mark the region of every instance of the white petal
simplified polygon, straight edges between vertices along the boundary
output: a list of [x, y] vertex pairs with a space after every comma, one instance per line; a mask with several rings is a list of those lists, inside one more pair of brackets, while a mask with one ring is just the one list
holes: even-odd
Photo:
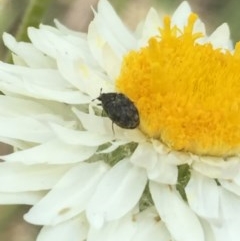
[[182, 199], [175, 190], [167, 185], [163, 185], [154, 183], [155, 182], [150, 182], [150, 191], [152, 195], [153, 200], [161, 218], [166, 225], [172, 237], [177, 241], [193, 241], [191, 240], [200, 241], [204, 241], [204, 235], [203, 230], [199, 221], [197, 217]]
[[59, 224], [55, 226], [44, 226], [41, 230], [38, 236], [36, 241], [51, 241], [49, 240], [64, 241], [68, 240], [71, 241], [82, 241], [86, 240], [88, 229], [88, 225], [86, 220], [83, 216], [79, 216], [79, 217], [69, 220], [63, 223]]
[[96, 24], [93, 20], [89, 25], [88, 29], [88, 33], [87, 37], [89, 46], [90, 49], [92, 54], [101, 67], [103, 67], [103, 57], [104, 59], [103, 52], [103, 48], [106, 43], [105, 39], [99, 34]]
[[[223, 216], [224, 219], [230, 222], [232, 221], [236, 221], [236, 220], [240, 221], [240, 215], [239, 217], [240, 209], [240, 197], [222, 188], [221, 190], [220, 203], [221, 207], [221, 212]], [[239, 231], [240, 233], [240, 230]]]
[[178, 28], [182, 30], [183, 30], [187, 23], [188, 18], [191, 12], [191, 9], [188, 3], [188, 2], [185, 1], [181, 3], [175, 11], [172, 16], [171, 22], [172, 24], [172, 26], [177, 25]]
[[10, 193], [0, 192], [0, 204], [8, 205], [19, 204], [29, 205], [33, 205], [39, 201], [46, 193], [42, 191], [40, 192], [26, 192]]
[[31, 41], [35, 47], [47, 55], [52, 57], [56, 59], [60, 55], [68, 57], [71, 56], [72, 59], [84, 59], [87, 63], [92, 63], [95, 61], [90, 54], [87, 44], [87, 42], [85, 39], [71, 35], [65, 35], [55, 28], [41, 25], [41, 29], [36, 29], [32, 27], [28, 27], [28, 35]]
[[164, 158], [159, 158], [155, 166], [151, 169], [149, 169], [147, 170], [148, 176], [149, 179], [159, 183], [172, 185], [177, 183], [178, 173], [178, 169], [176, 165], [169, 164]]
[[103, 64], [103, 68], [106, 72], [110, 79], [109, 80], [109, 84], [110, 84], [114, 85], [114, 89], [115, 89], [115, 85], [114, 84], [117, 78], [119, 77], [122, 65], [122, 59], [120, 59], [118, 58], [116, 53], [115, 52], [110, 46], [106, 44], [102, 50], [103, 60], [102, 58]]
[[52, 124], [51, 126], [54, 132], [55, 132], [59, 139], [68, 144], [74, 145], [93, 146], [98, 146], [103, 144], [112, 140], [112, 137], [109, 135], [100, 134], [92, 132], [86, 131], [79, 131], [66, 128], [60, 125], [58, 125]]
[[147, 181], [147, 177], [144, 169], [137, 168], [130, 163], [128, 159], [124, 159], [115, 165], [104, 177], [99, 184], [96, 191], [93, 196], [87, 208], [87, 216], [91, 224], [96, 227], [101, 227], [105, 221], [113, 220], [121, 217], [129, 211], [136, 205], [140, 198], [145, 187]]
[[55, 102], [51, 101], [32, 98], [22, 98], [21, 96], [12, 94], [13, 93], [8, 93], [8, 95], [0, 95], [0, 105], [1, 103], [0, 112], [1, 116], [24, 116], [33, 117], [37, 120], [43, 121], [46, 123], [50, 122], [59, 123], [72, 123], [77, 120], [71, 110], [70, 106], [59, 102]]
[[164, 160], [170, 164], [175, 165], [189, 164], [189, 166], [192, 162], [191, 156], [187, 153], [175, 151], [172, 151], [166, 155], [161, 155], [160, 157]]
[[146, 169], [152, 169], [156, 164], [158, 160], [158, 154], [155, 150], [151, 144], [146, 142], [147, 143], [142, 143], [138, 145], [133, 154], [131, 155], [130, 160], [134, 165], [145, 168]]
[[[145, 143], [148, 137], [143, 134], [138, 128], [134, 129], [128, 129], [116, 128], [115, 136], [120, 142], [121, 140], [123, 141], [139, 143]], [[115, 131], [115, 127], [114, 125], [114, 129]]]
[[134, 49], [136, 46], [136, 41], [130, 31], [125, 27], [112, 7], [106, 0], [100, 0], [98, 4], [98, 12], [95, 17], [93, 21], [94, 21], [97, 27], [99, 32], [106, 41], [116, 53], [117, 56], [121, 58], [125, 54], [131, 49]]
[[[1, 137], [18, 139], [31, 142], [40, 143], [47, 141], [55, 136], [53, 134], [49, 127], [33, 118], [26, 117], [22, 116], [23, 117], [0, 117], [0, 133]], [[21, 126], [21, 128], [18, 127]]]
[[240, 232], [239, 226], [240, 220], [239, 214], [240, 210], [240, 198], [235, 195], [223, 189], [221, 189], [220, 206], [220, 212], [222, 215], [222, 220], [219, 219], [219, 224], [216, 225], [212, 224], [211, 225], [217, 241], [224, 241], [226, 240], [237, 241], [239, 240]]
[[237, 183], [232, 180], [228, 180], [218, 179], [218, 180], [222, 187], [231, 192], [239, 196], [240, 196], [240, 187]]
[[162, 22], [160, 20], [158, 12], [155, 9], [151, 8], [148, 12], [146, 19], [143, 25], [143, 28], [142, 35], [139, 41], [138, 42], [138, 47], [145, 46], [148, 42], [149, 38], [153, 37], [154, 36], [159, 35], [159, 28], [163, 27], [162, 26]]
[[106, 224], [100, 229], [95, 229], [95, 228], [91, 226], [89, 233], [88, 239], [86, 240], [91, 241], [131, 241], [133, 236], [136, 231], [136, 223], [134, 222], [131, 214], [129, 214], [120, 219], [113, 221], [110, 222]]
[[[239, 233], [237, 232], [231, 233], [230, 229], [229, 231], [229, 226], [233, 224], [224, 223], [226, 224], [216, 225], [210, 225], [216, 241], [224, 241], [228, 240], [235, 241], [239, 241]], [[234, 234], [235, 238], [232, 237]], [[211, 239], [210, 241], [212, 241]]]
[[151, 208], [152, 209], [147, 209], [142, 212], [135, 214], [129, 214], [118, 220], [110, 222], [104, 225], [101, 229], [97, 229], [91, 228], [89, 234], [88, 241], [98, 241], [102, 240], [106, 241], [119, 240], [129, 240], [133, 241], [138, 240], [138, 241], [143, 240], [154, 241], [158, 240], [165, 241], [169, 241], [171, 238], [164, 224], [159, 220], [159, 216], [155, 210]]
[[194, 161], [192, 165], [192, 168], [198, 172], [202, 173], [202, 174], [211, 178], [228, 179], [233, 179], [239, 172], [240, 168], [239, 157], [229, 157], [228, 159], [224, 160], [219, 160], [219, 158], [209, 157], [198, 157], [198, 160]]
[[10, 49], [28, 65], [29, 67], [34, 68], [54, 68], [56, 67], [56, 63], [51, 59], [35, 48], [34, 47], [33, 45], [29, 43], [17, 42], [14, 37], [9, 34], [5, 33], [3, 35], [3, 40], [6, 46]]
[[89, 64], [84, 63], [82, 60], [75, 60], [69, 59], [64, 56], [59, 56], [57, 62], [59, 70], [63, 77], [70, 83], [78, 89], [85, 93], [89, 94], [89, 102], [94, 98], [98, 97], [100, 93], [101, 89], [104, 92], [112, 92], [114, 88], [112, 84], [110, 86], [109, 82], [108, 78], [110, 78], [104, 73], [102, 73], [100, 69], [95, 66], [92, 66]]
[[34, 117], [48, 113], [48, 114], [52, 113], [52, 110], [48, 107], [43, 105], [36, 101], [30, 100], [26, 100], [22, 98], [18, 98], [4, 95], [0, 95], [0, 110], [1, 116], [23, 116], [21, 115], [28, 116], [34, 116]]
[[131, 142], [145, 142], [146, 138], [144, 134], [138, 129], [134, 129], [130, 130], [121, 128], [116, 125], [113, 125], [113, 124], [110, 118], [106, 117], [97, 116], [92, 113], [88, 114], [78, 110], [79, 109], [73, 108], [73, 112], [74, 112], [81, 122], [84, 128], [85, 129], [91, 132], [107, 135], [106, 134], [110, 135], [113, 139], [114, 139], [122, 141]]
[[43, 199], [30, 209], [28, 213], [25, 215], [25, 219], [29, 222], [36, 224], [43, 225], [55, 225], [59, 223], [69, 219], [77, 215], [84, 210], [98, 183], [106, 171], [108, 167], [104, 163], [100, 162], [95, 163], [91, 164], [82, 163], [75, 167], [69, 170]]
[[121, 60], [116, 54], [112, 48], [107, 44], [105, 40], [99, 33], [95, 21], [92, 21], [89, 26], [88, 31], [88, 43], [92, 54], [100, 66], [105, 70], [107, 74], [110, 78], [109, 83], [111, 83], [110, 81], [115, 79], [118, 77], [121, 65]]
[[237, 171], [237, 175], [233, 176], [233, 178], [225, 179], [227, 180], [219, 179], [218, 179], [220, 183], [222, 186], [223, 187], [228, 190], [234, 193], [239, 196], [240, 196], [240, 173], [238, 168]]
[[84, 128], [85, 129], [91, 132], [95, 133], [99, 133], [104, 134], [109, 133], [109, 135], [113, 135], [112, 127], [112, 123], [110, 119], [105, 117], [97, 116], [93, 114], [88, 114], [78, 110], [77, 108], [72, 108], [73, 112], [74, 112], [81, 122]]
[[189, 166], [192, 162], [193, 161], [191, 156], [187, 153], [180, 152], [171, 150], [159, 141], [157, 140], [152, 139], [151, 141], [155, 150], [160, 154], [160, 158], [166, 162], [173, 165], [189, 164]]
[[187, 164], [191, 164], [192, 161], [191, 156], [186, 153], [183, 153], [175, 151], [172, 151], [168, 153], [164, 155], [164, 154], [159, 156], [160, 159], [171, 165], [176, 165], [174, 166], [178, 165]]
[[142, 167], [146, 169], [148, 174], [148, 178], [157, 182], [161, 183], [172, 184], [176, 184], [177, 180], [178, 172], [177, 166], [170, 163], [169, 158], [170, 154], [166, 156], [165, 155], [161, 155], [157, 152], [156, 151], [152, 144], [148, 143], [142, 143], [138, 145], [138, 146], [132, 155], [131, 154], [130, 160], [134, 165]]
[[[23, 130], [23, 126], [28, 126], [30, 131], [35, 131], [34, 133], [37, 135], [42, 135], [45, 129], [49, 131], [48, 123], [51, 122], [61, 124], [65, 126], [72, 126], [76, 125], [76, 123], [73, 114], [68, 106], [63, 105], [60, 103], [55, 103], [48, 101], [42, 101], [40, 100], [36, 101], [13, 97], [4, 95], [0, 95], [0, 116], [5, 117], [12, 118], [11, 123], [18, 120], [24, 122], [17, 126], [21, 125]], [[34, 128], [30, 130], [31, 124]], [[27, 124], [25, 122], [31, 122]], [[41, 130], [40, 125], [43, 129]], [[39, 127], [34, 127], [36, 125]]]
[[166, 227], [162, 221], [160, 219], [156, 210], [151, 210], [153, 209], [149, 208], [141, 212], [135, 216], [137, 227], [135, 234], [132, 239], [132, 241], [138, 240], [139, 241], [157, 241], [155, 240], [167, 241], [171, 240], [171, 237]]
[[53, 140], [26, 150], [16, 152], [5, 156], [1, 156], [1, 159], [11, 162], [18, 162], [28, 164], [48, 163], [51, 164], [66, 164], [80, 162], [85, 160], [92, 156], [96, 151], [98, 147], [89, 147], [78, 145], [72, 146], [74, 145], [68, 145], [58, 140]]
[[12, 61], [14, 65], [23, 66], [28, 66], [24, 60], [19, 56], [13, 53], [11, 53]]
[[239, 170], [238, 168], [237, 173], [233, 178], [229, 178], [229, 179], [234, 181], [237, 185], [240, 185], [240, 171], [239, 173], [240, 168]]
[[203, 219], [199, 218], [200, 221], [202, 225], [204, 231], [205, 237], [205, 241], [218, 241], [220, 240], [216, 238], [216, 235], [214, 235], [213, 229], [210, 223], [207, 221]]
[[106, 134], [110, 135], [112, 138], [120, 141], [133, 142], [145, 142], [146, 138], [144, 134], [138, 129], [125, 129], [118, 127], [119, 126], [113, 124], [110, 118], [106, 117], [96, 116], [90, 109], [89, 114], [82, 112], [75, 108], [72, 108], [73, 112], [74, 112], [81, 122], [84, 128], [85, 129], [91, 132]]
[[2, 162], [0, 165], [0, 192], [16, 192], [31, 191], [44, 190], [52, 188], [58, 180], [72, 165], [32, 165], [28, 166], [18, 163], [10, 163]]
[[212, 43], [215, 49], [216, 48], [229, 49], [229, 46], [231, 46], [230, 34], [230, 30], [228, 25], [225, 23], [221, 25], [209, 36], [208, 41]]
[[168, 147], [158, 140], [154, 139], [151, 139], [151, 144], [152, 142], [153, 146], [157, 152], [163, 155], [164, 154], [166, 155], [167, 154], [171, 151]]
[[0, 87], [3, 92], [8, 92], [15, 93], [27, 96], [41, 99], [54, 100], [66, 103], [75, 104], [88, 103], [90, 98], [82, 94], [77, 90], [76, 90], [64, 80], [57, 70], [47, 69], [32, 69], [20, 66], [6, 64], [4, 63], [0, 63]]
[[[193, 29], [193, 33], [201, 33], [205, 36], [206, 35], [206, 31], [205, 24], [198, 18], [195, 23]], [[196, 42], [198, 42], [199, 39], [198, 38]], [[201, 37], [200, 39], [202, 39]]]
[[191, 173], [191, 177], [185, 189], [189, 205], [195, 213], [196, 213], [200, 216], [205, 218], [208, 220], [218, 220], [219, 216], [219, 188], [216, 183], [214, 179], [208, 178], [196, 172], [192, 171]]

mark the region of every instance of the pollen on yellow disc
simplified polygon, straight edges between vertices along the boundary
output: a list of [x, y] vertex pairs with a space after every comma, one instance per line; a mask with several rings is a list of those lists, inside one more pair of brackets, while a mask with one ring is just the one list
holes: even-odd
[[124, 59], [119, 77], [116, 82], [117, 89], [128, 96], [135, 104], [139, 110], [140, 118], [140, 129], [150, 137], [158, 139], [174, 150], [181, 150], [202, 155], [225, 156], [240, 154], [240, 45], [237, 44], [234, 54], [226, 50], [216, 49], [210, 43], [200, 44], [196, 42], [202, 34], [193, 32], [193, 26], [198, 16], [191, 14], [187, 25], [182, 32], [176, 27], [171, 27], [171, 21], [169, 17], [165, 18], [164, 25], [160, 32], [159, 36], [152, 37], [149, 41], [147, 46], [142, 48], [138, 51], [131, 51]]

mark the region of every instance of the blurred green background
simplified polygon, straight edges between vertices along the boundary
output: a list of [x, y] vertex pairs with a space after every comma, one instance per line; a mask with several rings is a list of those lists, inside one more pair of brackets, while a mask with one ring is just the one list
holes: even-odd
[[[43, 15], [42, 19], [36, 19], [35, 23], [41, 22], [52, 25], [54, 17], [70, 28], [79, 31], [87, 31], [87, 27], [93, 16], [90, 6], [96, 7], [98, 0], [37, 0], [40, 2], [44, 1], [47, 6]], [[230, 26], [232, 39], [234, 43], [240, 39], [240, 24], [239, 17], [240, 1], [236, 0], [190, 0], [188, 1], [192, 8], [201, 18], [206, 25], [208, 34], [223, 22], [227, 22]], [[34, 241], [40, 228], [29, 224], [23, 221], [23, 214], [27, 211], [29, 207], [9, 206], [0, 206], [0, 241]], [[109, 0], [129, 28], [134, 29], [139, 21], [144, 17], [151, 6], [158, 10], [162, 14], [171, 14], [174, 10], [182, 1], [178, 0]], [[27, 7], [35, 0], [0, 0], [0, 37], [3, 32], [9, 32], [15, 36], [25, 15]], [[5, 60], [8, 53], [4, 46], [2, 40], [0, 40], [0, 60]], [[0, 154], [6, 153], [10, 150], [0, 145]]]

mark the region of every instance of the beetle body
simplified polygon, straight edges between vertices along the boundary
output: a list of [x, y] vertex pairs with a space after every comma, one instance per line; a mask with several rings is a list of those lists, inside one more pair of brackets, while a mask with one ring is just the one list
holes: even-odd
[[99, 97], [97, 99], [101, 101], [101, 104], [103, 108], [107, 115], [113, 122], [114, 123], [122, 128], [129, 129], [133, 129], [139, 126], [140, 121], [139, 117], [139, 113], [137, 109], [134, 104], [128, 97], [121, 93], [117, 93], [111, 92], [113, 93], [101, 93]]

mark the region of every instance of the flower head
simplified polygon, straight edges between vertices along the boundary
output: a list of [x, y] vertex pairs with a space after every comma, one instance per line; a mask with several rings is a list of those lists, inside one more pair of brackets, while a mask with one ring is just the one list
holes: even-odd
[[[124, 57], [123, 64], [120, 75], [117, 81], [118, 90], [130, 96], [137, 106], [140, 112], [141, 118], [141, 130], [151, 137], [159, 139], [171, 148], [177, 150], [187, 151], [201, 155], [227, 156], [239, 153], [239, 144], [240, 134], [238, 125], [240, 122], [239, 110], [240, 100], [237, 96], [239, 91], [239, 77], [237, 74], [240, 61], [238, 48], [231, 54], [230, 50], [226, 49], [215, 48], [212, 42], [207, 42], [203, 44], [197, 41], [204, 37], [202, 32], [194, 32], [194, 27], [197, 20], [197, 16], [193, 14], [189, 14], [186, 25], [182, 31], [176, 26], [172, 27], [170, 18], [166, 17], [163, 25], [160, 29], [159, 35], [150, 38], [147, 46], [143, 47], [139, 50], [132, 51]], [[202, 63], [207, 57], [208, 65]]]
[[[14, 65], [0, 63], [0, 89], [5, 95], [0, 96], [0, 140], [14, 146], [14, 153], [0, 157], [5, 161], [0, 164], [0, 202], [4, 204], [16, 203], [33, 205], [24, 218], [29, 222], [43, 226], [37, 241], [50, 240], [113, 240], [116, 235], [122, 240], [235, 240], [239, 238], [239, 216], [237, 211], [240, 209], [239, 172], [240, 161], [239, 157], [240, 135], [238, 123], [240, 118], [239, 103], [239, 45], [232, 49], [228, 26], [224, 24], [209, 36], [206, 35], [204, 25], [196, 14], [192, 13], [187, 2], [183, 2], [172, 16], [160, 20], [155, 10], [151, 9], [142, 25], [136, 33], [131, 33], [123, 24], [107, 1], [100, 0], [87, 34], [74, 32], [56, 22], [57, 28], [41, 25], [39, 29], [29, 28], [29, 37], [32, 43], [17, 43], [11, 35], [4, 34], [4, 42], [13, 52]], [[134, 129], [122, 128], [114, 124], [114, 118], [110, 119], [110, 109], [105, 109], [108, 115], [103, 114], [103, 109], [97, 99], [101, 93], [116, 93], [121, 92], [139, 113], [140, 125]]]

